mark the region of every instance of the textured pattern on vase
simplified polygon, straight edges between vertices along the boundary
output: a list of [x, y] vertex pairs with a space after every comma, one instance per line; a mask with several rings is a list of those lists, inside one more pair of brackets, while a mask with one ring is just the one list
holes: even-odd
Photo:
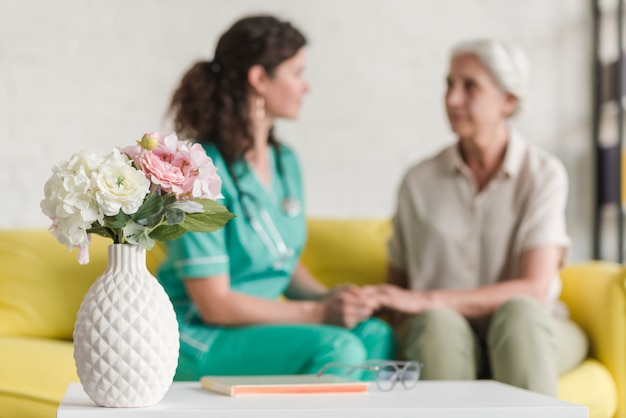
[[159, 402], [171, 385], [177, 365], [179, 345], [178, 325], [172, 305], [166, 293], [156, 279], [145, 267], [145, 250], [132, 245], [114, 244], [109, 247], [109, 262], [106, 270], [96, 281], [85, 296], [78, 313], [74, 333], [74, 356], [80, 381], [86, 393], [97, 405], [112, 407], [135, 407], [150, 406]]

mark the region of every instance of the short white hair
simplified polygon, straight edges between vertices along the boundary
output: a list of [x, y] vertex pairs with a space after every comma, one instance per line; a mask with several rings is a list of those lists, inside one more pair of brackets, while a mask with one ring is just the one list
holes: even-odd
[[460, 43], [453, 47], [451, 54], [452, 58], [462, 55], [470, 54], [476, 56], [479, 60], [490, 72], [501, 88], [506, 92], [511, 94], [516, 97], [517, 101], [516, 107], [513, 112], [513, 115], [517, 115], [528, 106], [529, 70], [528, 60], [525, 52], [520, 46], [508, 44], [501, 41], [489, 39], [479, 39]]

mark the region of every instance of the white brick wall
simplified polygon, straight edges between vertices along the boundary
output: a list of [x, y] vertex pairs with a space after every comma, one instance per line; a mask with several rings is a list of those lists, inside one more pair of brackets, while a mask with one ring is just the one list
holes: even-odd
[[4, 191], [0, 208], [0, 227], [39, 227], [49, 225], [39, 208], [43, 185], [50, 173], [50, 167], [80, 149], [102, 151], [131, 142], [145, 131], [170, 129], [163, 116], [171, 94], [184, 70], [196, 59], [210, 57], [217, 36], [241, 14], [262, 11], [283, 15], [298, 25], [310, 38], [308, 73], [313, 88], [299, 121], [278, 123], [278, 134], [298, 151], [305, 170], [309, 214], [315, 216], [350, 217], [390, 217], [400, 176], [406, 167], [454, 140], [446, 124], [442, 98], [449, 46], [462, 38], [491, 36], [518, 42], [527, 48], [532, 65], [531, 110], [516, 123], [524, 135], [561, 158], [568, 169], [572, 186], [567, 222], [575, 243], [572, 260], [591, 257], [592, 182], [591, 105], [591, 6], [587, 0], [299, 0], [55, 0], [0, 0], [0, 190]]

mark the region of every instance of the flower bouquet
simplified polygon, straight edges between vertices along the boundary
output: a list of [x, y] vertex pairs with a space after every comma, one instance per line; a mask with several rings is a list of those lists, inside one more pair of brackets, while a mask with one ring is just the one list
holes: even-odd
[[145, 266], [146, 251], [154, 246], [155, 241], [166, 241], [180, 237], [188, 231], [210, 232], [220, 228], [234, 215], [214, 200], [221, 196], [221, 182], [217, 170], [201, 145], [179, 140], [175, 134], [164, 136], [157, 133], [147, 133], [134, 145], [103, 154], [79, 152], [66, 161], [54, 167], [52, 175], [45, 185], [41, 208], [52, 220], [52, 234], [70, 249], [80, 247], [78, 260], [82, 264], [89, 262], [88, 247], [92, 233], [113, 239], [108, 251], [107, 268], [94, 282], [85, 296], [77, 313], [73, 336], [75, 361], [79, 378], [86, 393], [97, 405], [108, 407], [140, 407], [153, 405], [160, 401], [172, 383], [178, 361], [179, 340], [178, 325], [172, 303], [162, 287]]
[[219, 229], [234, 216], [222, 205], [215, 201], [221, 194], [221, 180], [214, 165], [200, 144], [179, 140], [175, 133], [164, 136], [157, 133], [147, 133], [134, 145], [123, 148], [114, 148], [111, 153], [100, 154], [83, 151], [74, 154], [66, 161], [54, 167], [52, 175], [45, 185], [41, 209], [53, 221], [51, 229], [53, 235], [70, 250], [74, 247], [79, 247], [78, 261], [82, 264], [89, 263], [88, 244], [92, 233], [111, 238], [114, 243], [136, 244], [145, 249], [151, 249], [157, 241], [165, 241], [178, 238], [188, 231], [209, 232]]

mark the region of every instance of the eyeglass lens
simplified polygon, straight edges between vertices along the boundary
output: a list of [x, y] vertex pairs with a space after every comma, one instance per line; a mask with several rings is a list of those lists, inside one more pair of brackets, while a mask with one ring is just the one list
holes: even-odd
[[377, 374], [377, 384], [380, 390], [385, 391], [389, 391], [394, 387], [397, 380], [399, 371], [395, 364], [388, 364], [380, 367], [380, 368]]
[[382, 391], [389, 391], [393, 389], [397, 381], [400, 380], [406, 389], [410, 389], [414, 387], [419, 379], [420, 371], [420, 364], [413, 362], [408, 362], [402, 366], [392, 363], [382, 365], [378, 371], [377, 376], [377, 386]]
[[418, 363], [408, 362], [404, 367], [401, 373], [400, 379], [402, 380], [402, 383], [406, 389], [411, 389], [416, 385], [419, 378], [420, 372], [420, 366]]

